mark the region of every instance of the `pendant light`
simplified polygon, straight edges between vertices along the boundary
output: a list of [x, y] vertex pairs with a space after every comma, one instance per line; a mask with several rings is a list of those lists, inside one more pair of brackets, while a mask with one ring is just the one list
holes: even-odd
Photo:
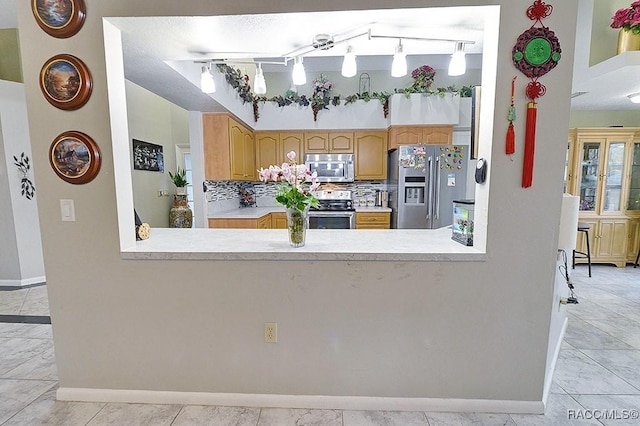
[[254, 82], [254, 93], [258, 95], [262, 95], [266, 94], [267, 90], [266, 81], [261, 67], [261, 63], [258, 63], [258, 67], [256, 71]]
[[342, 67], [341, 73], [343, 77], [349, 78], [355, 76], [357, 73], [357, 67], [355, 54], [353, 52], [353, 48], [350, 44], [347, 48], [347, 51], [344, 57]]
[[448, 73], [449, 76], [459, 76], [465, 74], [466, 70], [466, 62], [463, 42], [456, 42], [455, 52], [452, 54], [451, 59], [449, 64]]
[[298, 85], [302, 85], [306, 84], [306, 75], [303, 63], [303, 60], [301, 56], [297, 56], [295, 59], [292, 75], [293, 84]]
[[635, 93], [627, 96], [632, 103], [636, 103], [636, 104], [640, 103], [640, 93]]
[[212, 75], [210, 71], [209, 65], [202, 67], [201, 80], [200, 79], [201, 92], [209, 94], [214, 93], [216, 89], [214, 80]]
[[404, 77], [407, 73], [407, 67], [406, 56], [403, 51], [402, 41], [400, 39], [398, 44], [395, 49], [395, 53], [393, 59], [391, 73], [392, 77]]

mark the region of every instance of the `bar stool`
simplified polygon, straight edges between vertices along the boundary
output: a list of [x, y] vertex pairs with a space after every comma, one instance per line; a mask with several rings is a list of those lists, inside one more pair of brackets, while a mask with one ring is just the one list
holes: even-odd
[[578, 222], [577, 232], [584, 232], [585, 236], [586, 244], [586, 253], [581, 251], [573, 250], [572, 263], [572, 268], [575, 269], [575, 262], [576, 258], [586, 258], [588, 266], [588, 274], [591, 278], [591, 262], [590, 249], [589, 234], [590, 224], [582, 222]]

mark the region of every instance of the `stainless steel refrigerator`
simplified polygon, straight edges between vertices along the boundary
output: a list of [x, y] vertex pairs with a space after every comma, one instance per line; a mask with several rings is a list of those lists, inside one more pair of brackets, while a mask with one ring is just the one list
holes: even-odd
[[392, 210], [391, 217], [391, 227], [399, 229], [435, 229], [451, 225], [453, 218], [453, 200], [465, 198], [468, 167], [469, 147], [462, 145], [416, 145], [414, 146], [401, 146], [389, 154], [388, 180], [389, 204]]

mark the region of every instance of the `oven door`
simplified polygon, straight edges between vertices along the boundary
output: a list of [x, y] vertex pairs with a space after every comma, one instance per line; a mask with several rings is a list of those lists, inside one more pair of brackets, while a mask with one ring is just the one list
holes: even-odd
[[355, 229], [355, 211], [309, 211], [309, 229]]

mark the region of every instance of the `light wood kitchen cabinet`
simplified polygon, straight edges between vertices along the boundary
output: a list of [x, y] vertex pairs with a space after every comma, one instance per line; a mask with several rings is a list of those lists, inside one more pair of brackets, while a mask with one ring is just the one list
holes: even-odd
[[356, 229], [390, 229], [390, 212], [356, 212]]
[[272, 229], [272, 218], [271, 214], [267, 214], [258, 218], [208, 218], [208, 224], [209, 228], [238, 229]]
[[232, 117], [227, 114], [203, 114], [203, 149], [205, 168], [205, 180], [255, 180], [255, 145], [253, 132]]
[[354, 133], [355, 171], [355, 180], [383, 180], [387, 178], [387, 145], [388, 143], [386, 131], [363, 131]]
[[271, 213], [271, 228], [274, 229], [287, 229], [287, 219], [286, 214], [287, 213], [284, 212], [280, 213]]
[[[634, 192], [633, 164], [637, 159], [640, 164], [640, 144], [634, 144], [634, 139], [638, 139], [638, 129], [622, 128], [618, 129], [577, 129], [570, 131], [568, 157], [565, 174], [565, 188], [569, 193], [579, 196], [579, 221], [591, 224], [590, 235], [592, 263], [609, 263], [624, 267], [625, 263], [636, 259], [630, 259], [633, 251], [637, 254], [637, 224], [633, 221], [639, 219], [640, 211], [634, 209], [634, 196], [640, 200], [640, 191]], [[578, 232], [577, 250], [586, 252], [583, 233]], [[640, 172], [637, 177], [640, 183]], [[584, 258], [579, 261], [584, 263]]]
[[296, 152], [296, 160], [299, 164], [303, 161], [304, 151], [304, 134], [301, 132], [256, 132], [255, 136], [256, 152], [256, 169], [267, 168], [271, 165], [279, 165], [288, 161], [286, 154], [291, 151]]
[[[625, 267], [628, 256], [629, 232], [629, 221], [624, 218], [606, 218], [604, 219], [580, 219], [580, 221], [591, 225], [589, 231], [591, 258], [592, 263], [609, 263], [614, 264], [619, 267]], [[586, 244], [584, 232], [578, 232], [576, 250], [586, 253]], [[581, 259], [575, 263], [585, 263], [587, 259]]]
[[393, 126], [389, 128], [389, 139], [388, 150], [396, 148], [401, 145], [408, 145], [431, 144], [443, 145], [452, 144], [453, 138], [453, 126], [448, 125], [446, 126]]
[[304, 132], [304, 150], [305, 154], [327, 153], [337, 154], [354, 152], [354, 132]]
[[227, 228], [250, 229], [258, 229], [260, 221], [265, 217], [262, 217], [258, 219], [235, 219], [213, 218], [208, 218], [209, 228], [222, 228], [229, 229]]
[[629, 220], [628, 227], [628, 232], [627, 255], [627, 262], [634, 263], [636, 259], [638, 252], [640, 249], [640, 219]]

